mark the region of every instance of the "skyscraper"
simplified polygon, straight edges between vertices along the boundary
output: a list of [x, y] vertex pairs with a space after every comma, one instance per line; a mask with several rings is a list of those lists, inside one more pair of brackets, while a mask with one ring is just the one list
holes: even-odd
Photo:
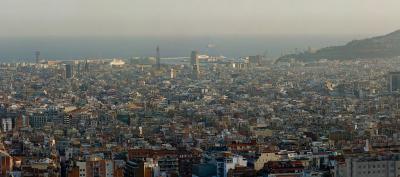
[[75, 72], [77, 73], [74, 73], [78, 76], [82, 75], [81, 74], [81, 64], [79, 61], [76, 65], [76, 69]]
[[73, 74], [73, 69], [71, 64], [66, 64], [65, 67], [65, 78], [68, 78], [66, 79], [72, 78]]
[[160, 69], [161, 66], [160, 61], [160, 50], [158, 45], [156, 49], [157, 56], [156, 57], [156, 61], [157, 69]]
[[35, 54], [36, 65], [37, 64], [39, 64], [40, 58], [40, 51], [36, 51]]
[[89, 66], [87, 58], [86, 60], [85, 58], [84, 71], [86, 73], [90, 72], [89, 71]]
[[193, 51], [192, 50], [191, 55], [190, 65], [193, 66], [196, 64], [196, 60], [198, 56], [198, 52], [197, 51]]
[[392, 92], [400, 91], [400, 72], [390, 72], [389, 75], [389, 91]]
[[192, 51], [191, 54], [191, 62], [190, 62], [192, 69], [192, 75], [194, 79], [198, 79], [200, 74], [199, 60], [199, 56], [197, 51]]

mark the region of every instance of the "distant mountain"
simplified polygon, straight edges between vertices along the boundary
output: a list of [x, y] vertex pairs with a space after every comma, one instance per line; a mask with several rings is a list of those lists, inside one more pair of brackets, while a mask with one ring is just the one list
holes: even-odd
[[293, 59], [304, 61], [312, 61], [322, 59], [336, 59], [341, 60], [354, 59], [363, 58], [361, 59], [378, 58], [390, 58], [400, 56], [400, 30], [399, 30], [383, 36], [376, 37], [360, 40], [355, 40], [350, 42], [343, 46], [336, 46], [323, 48], [314, 52], [305, 52], [298, 54], [292, 54], [283, 56], [278, 59], [278, 61], [287, 61]]

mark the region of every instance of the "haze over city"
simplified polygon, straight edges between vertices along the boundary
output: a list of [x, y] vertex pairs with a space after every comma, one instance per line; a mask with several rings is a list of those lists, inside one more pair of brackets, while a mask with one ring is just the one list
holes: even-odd
[[400, 177], [400, 22], [400, 1], [395, 0], [89, 0], [0, 0], [0, 177]]
[[331, 35], [373, 35], [386, 33], [399, 28], [398, 20], [400, 16], [398, 9], [400, 2], [395, 0], [385, 0], [381, 1], [371, 0], [338, 0], [332, 1], [310, 0], [226, 0], [121, 0], [112, 1], [104, 0], [74, 0], [64, 1], [42, 0], [29, 1], [23, 0], [3, 0], [0, 9], [0, 20], [2, 24], [0, 31], [0, 37], [62, 36], [173, 36], [177, 37], [192, 36], [243, 35], [247, 36], [258, 35]]
[[[340, 45], [352, 40], [388, 33], [400, 28], [398, 21], [400, 14], [397, 8], [400, 2], [395, 0], [376, 1], [372, 0], [341, 0], [331, 1], [309, 0], [251, 0], [250, 2], [241, 0], [171, 0], [167, 1], [157, 0], [119, 0], [115, 1], [97, 0], [91, 0], [81, 1], [77, 0], [63, 1], [41, 0], [30, 1], [18, 0], [5, 0], [0, 7], [0, 20], [2, 24], [0, 30], [0, 60], [7, 61], [32, 59], [31, 51], [42, 50], [43, 57], [57, 59], [67, 59], [85, 57], [123, 57], [152, 55], [154, 45], [163, 45], [167, 50], [163, 51], [166, 56], [173, 57], [185, 55], [184, 51], [193, 49], [204, 50], [208, 43], [212, 43], [218, 46], [218, 53], [229, 56], [242, 56], [254, 53], [264, 54], [267, 50], [270, 58], [275, 58], [296, 48], [303, 49], [310, 47], [318, 48], [334, 45]], [[164, 45], [172, 42], [177, 45]]]

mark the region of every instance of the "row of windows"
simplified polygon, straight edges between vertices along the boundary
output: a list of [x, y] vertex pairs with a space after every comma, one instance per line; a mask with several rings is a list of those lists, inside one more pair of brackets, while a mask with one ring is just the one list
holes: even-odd
[[[366, 171], [358, 172], [359, 175], [364, 174], [376, 174], [374, 173], [378, 174], [385, 173], [387, 172], [383, 170], [381, 171], [382, 170], [378, 170], [376, 171]], [[395, 170], [390, 170], [390, 173], [395, 173]]]
[[[384, 168], [387, 166], [383, 164], [382, 167], [379, 163], [378, 165], [368, 165], [368, 168], [372, 168], [370, 167], [375, 168], [382, 168], [380, 167]], [[362, 165], [364, 166], [359, 165], [358, 168], [365, 168], [363, 169], [367, 168], [367, 165]]]
[[375, 173], [380, 174], [381, 172], [384, 173], [385, 173], [385, 171], [381, 171], [380, 170], [376, 171], [367, 171], [359, 172], [357, 173], [361, 175], [362, 174], [372, 174], [370, 173], [375, 174]]

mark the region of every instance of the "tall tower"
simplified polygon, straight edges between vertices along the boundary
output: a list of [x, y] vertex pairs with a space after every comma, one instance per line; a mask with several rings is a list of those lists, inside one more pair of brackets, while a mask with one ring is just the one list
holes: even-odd
[[161, 66], [160, 61], [160, 51], [159, 46], [157, 46], [156, 51], [157, 55], [156, 53], [157, 57], [156, 55], [156, 61], [157, 69], [160, 69]]
[[35, 54], [36, 65], [37, 64], [39, 64], [40, 58], [40, 51], [36, 51]]
[[72, 78], [73, 76], [73, 68], [72, 64], [66, 64], [65, 67], [65, 78], [68, 79]]
[[84, 70], [85, 73], [89, 73], [89, 66], [88, 61], [89, 60], [85, 59]]
[[191, 55], [190, 65], [193, 66], [196, 64], [196, 60], [198, 56], [198, 52], [197, 51], [193, 51], [192, 50]]
[[200, 74], [199, 58], [198, 52], [196, 51], [192, 51], [191, 54], [191, 61], [190, 63], [192, 67], [192, 75], [194, 79], [198, 79]]

